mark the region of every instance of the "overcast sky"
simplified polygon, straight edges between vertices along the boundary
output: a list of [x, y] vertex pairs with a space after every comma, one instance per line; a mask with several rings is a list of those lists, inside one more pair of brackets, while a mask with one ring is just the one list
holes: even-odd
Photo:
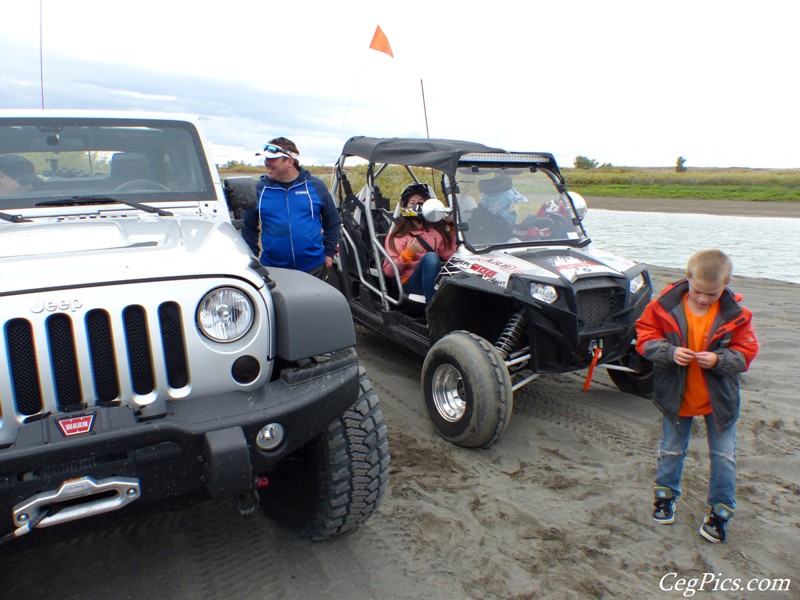
[[[353, 135], [426, 137], [427, 133], [420, 80], [423, 84], [429, 137], [465, 139], [511, 150], [552, 152], [562, 166], [571, 166], [578, 155], [619, 166], [674, 166], [678, 155], [686, 158], [686, 167], [730, 167], [799, 168], [800, 106], [797, 77], [800, 60], [800, 3], [793, 0], [622, 0], [536, 0], [471, 2], [444, 0], [330, 0], [201, 2], [184, 0], [0, 0], [0, 108], [42, 108], [42, 77], [45, 108], [134, 109], [198, 114], [218, 164], [234, 159], [256, 164], [255, 151], [272, 137], [287, 136], [297, 142], [304, 165], [333, 164], [344, 140]], [[395, 58], [368, 48], [378, 24], [390, 42]]]

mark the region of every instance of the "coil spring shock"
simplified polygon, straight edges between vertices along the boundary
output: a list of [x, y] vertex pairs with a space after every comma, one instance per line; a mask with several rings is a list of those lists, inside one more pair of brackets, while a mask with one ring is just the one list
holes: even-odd
[[514, 314], [510, 318], [504, 329], [496, 341], [495, 346], [503, 356], [504, 359], [508, 359], [509, 356], [522, 334], [526, 323], [523, 310], [519, 310]]

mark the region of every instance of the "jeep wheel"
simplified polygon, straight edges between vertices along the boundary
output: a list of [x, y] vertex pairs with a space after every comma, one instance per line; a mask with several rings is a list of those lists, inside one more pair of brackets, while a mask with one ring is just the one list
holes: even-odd
[[266, 473], [270, 483], [260, 490], [262, 506], [270, 517], [295, 530], [302, 536], [317, 540], [324, 539], [351, 530], [364, 521], [378, 508], [387, 488], [389, 459], [387, 430], [376, 392], [361, 367], [360, 372], [360, 395], [354, 405], [317, 437], [285, 459], [276, 470]]
[[497, 350], [483, 338], [465, 331], [458, 331], [446, 335], [431, 347], [424, 361], [422, 373], [422, 383], [427, 411], [438, 433], [445, 439], [458, 446], [471, 448], [491, 446], [499, 437], [507, 425], [511, 417], [513, 402], [512, 386], [508, 372]]
[[613, 369], [607, 369], [607, 373], [619, 390], [645, 398], [652, 398], [653, 382], [652, 364], [645, 359], [631, 346], [630, 351], [621, 359], [615, 363], [632, 369], [634, 371], [624, 371]]

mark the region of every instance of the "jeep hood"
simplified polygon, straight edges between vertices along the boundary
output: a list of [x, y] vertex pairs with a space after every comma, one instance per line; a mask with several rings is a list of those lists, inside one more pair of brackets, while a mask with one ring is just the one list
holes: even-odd
[[0, 228], [1, 292], [150, 279], [174, 278], [189, 275], [193, 277], [235, 272], [247, 274], [251, 253], [232, 225], [203, 219], [174, 217], [170, 218], [148, 216], [144, 218], [80, 222], [49, 221], [44, 223], [8, 225]]
[[637, 263], [608, 253], [583, 249], [542, 247], [534, 249], [528, 248], [502, 251], [496, 250], [483, 254], [457, 253], [447, 262], [447, 269], [453, 274], [459, 271], [476, 275], [503, 287], [507, 286], [512, 275], [526, 276], [536, 280], [552, 283], [560, 281], [571, 284], [581, 277], [594, 276], [607, 276], [626, 277], [625, 272]]

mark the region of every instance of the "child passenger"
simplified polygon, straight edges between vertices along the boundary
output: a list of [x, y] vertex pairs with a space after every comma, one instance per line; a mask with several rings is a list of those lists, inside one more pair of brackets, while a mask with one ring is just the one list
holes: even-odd
[[747, 370], [759, 349], [752, 324], [750, 311], [739, 304], [741, 297], [730, 290], [732, 263], [728, 256], [717, 249], [697, 251], [688, 261], [685, 279], [668, 285], [660, 296], [649, 304], [637, 324], [637, 351], [654, 364], [654, 402], [662, 413], [662, 438], [658, 455], [653, 518], [659, 524], [672, 524], [675, 519], [675, 503], [681, 494], [681, 478], [694, 416], [705, 419], [710, 459], [710, 475], [707, 501], [711, 509], [698, 530], [702, 537], [713, 543], [725, 541], [725, 524], [734, 515], [736, 462], [735, 457], [736, 423], [740, 410], [739, 374]]
[[431, 301], [434, 291], [435, 281], [443, 262], [448, 260], [456, 250], [455, 239], [445, 222], [429, 223], [424, 221], [421, 207], [423, 202], [431, 197], [425, 184], [414, 183], [407, 186], [401, 194], [401, 217], [385, 240], [385, 247], [392, 262], [385, 259], [383, 269], [385, 274], [390, 277], [394, 277], [394, 272], [391, 262], [397, 265], [404, 291], [409, 294], [423, 294], [427, 304]]

